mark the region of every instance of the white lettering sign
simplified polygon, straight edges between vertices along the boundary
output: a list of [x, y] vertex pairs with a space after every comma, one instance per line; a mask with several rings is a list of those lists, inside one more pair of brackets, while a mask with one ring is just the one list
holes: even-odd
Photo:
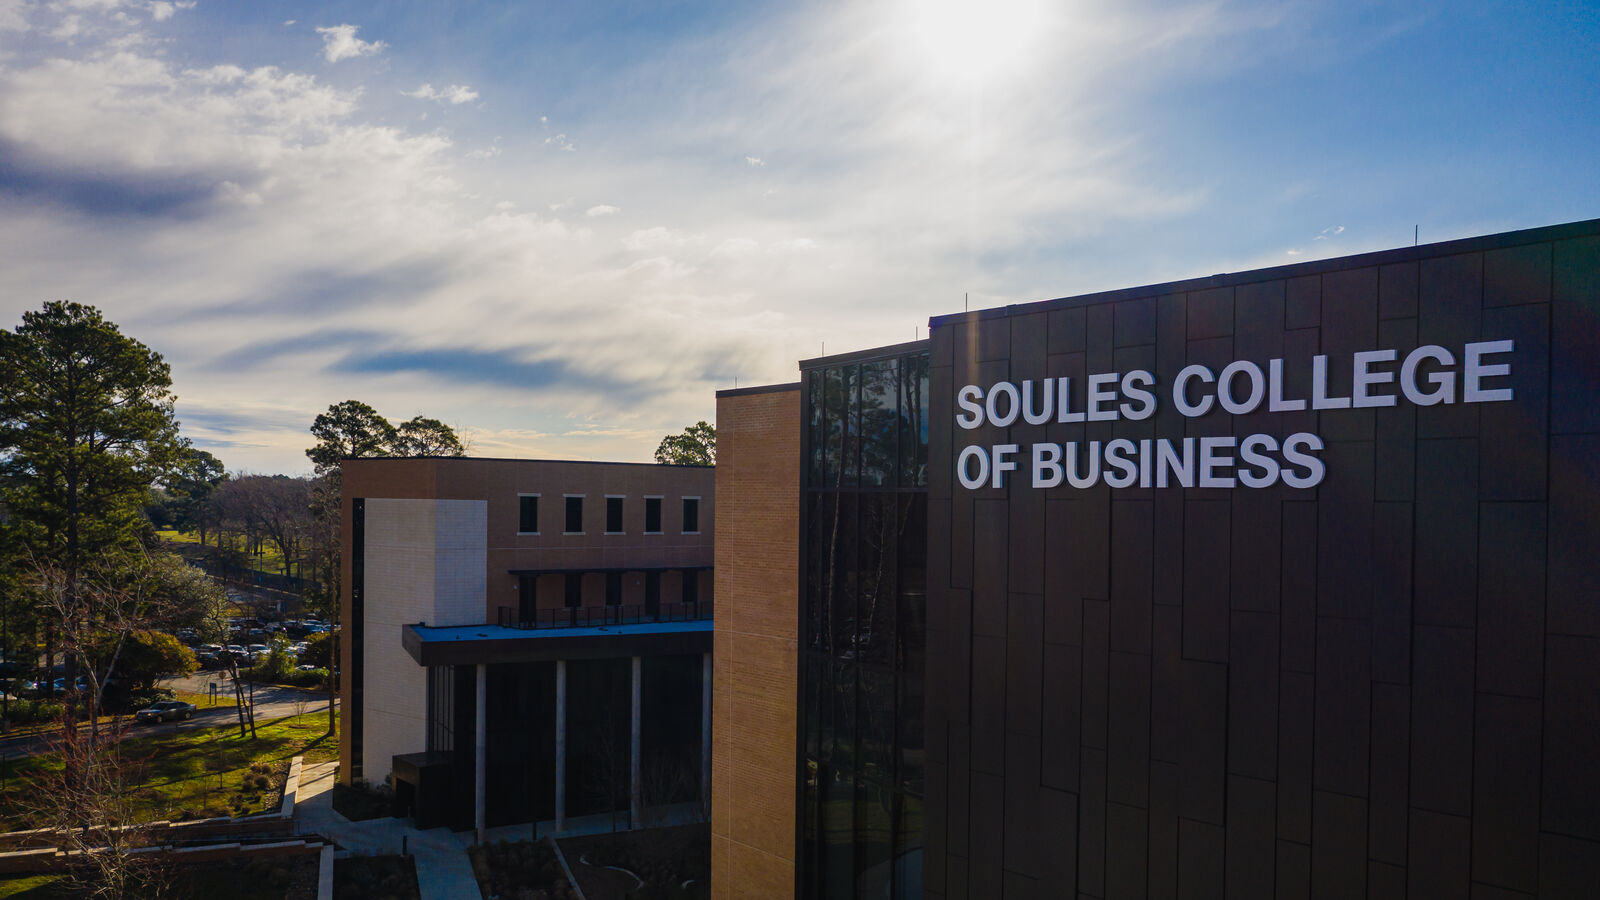
[[[1266, 488], [1281, 483], [1293, 488], [1311, 488], [1322, 482], [1327, 470], [1318, 454], [1325, 446], [1318, 435], [1300, 431], [1280, 441], [1272, 435], [1186, 437], [1181, 439], [1125, 439], [965, 446], [956, 456], [956, 479], [968, 490], [1005, 487], [1007, 472], [1026, 478], [1030, 488], [1053, 488], [1065, 483], [1080, 489], [1103, 483], [1113, 488], [1150, 487]], [[1319, 354], [1310, 361], [1310, 396], [1288, 396], [1284, 359], [1269, 359], [1265, 369], [1252, 360], [1237, 360], [1216, 372], [1201, 364], [1188, 365], [1178, 372], [1166, 395], [1184, 417], [1195, 418], [1217, 411], [1232, 415], [1396, 406], [1401, 397], [1415, 406], [1511, 401], [1514, 389], [1485, 382], [1511, 375], [1510, 362], [1485, 359], [1514, 352], [1513, 340], [1465, 343], [1459, 364], [1449, 349], [1435, 345], [1420, 346], [1401, 359], [1394, 348], [1356, 352], [1346, 361]], [[984, 386], [968, 384], [956, 391], [956, 424], [967, 431], [985, 427], [1007, 428], [1021, 420], [1033, 426], [1149, 419], [1158, 409], [1158, 376], [1145, 370], [1091, 374], [1078, 385], [1066, 376]], [[1350, 371], [1349, 395], [1334, 393], [1328, 377], [1334, 365]]]

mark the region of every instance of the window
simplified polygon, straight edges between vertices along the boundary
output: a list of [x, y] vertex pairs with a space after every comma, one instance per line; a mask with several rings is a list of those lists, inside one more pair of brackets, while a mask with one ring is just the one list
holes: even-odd
[[646, 504], [644, 532], [648, 534], [661, 534], [662, 497], [648, 497], [644, 499]]
[[661, 591], [661, 571], [650, 571], [646, 573], [645, 588], [645, 611], [648, 616], [659, 616]]
[[685, 497], [683, 501], [683, 522], [682, 533], [691, 534], [699, 532], [698, 519], [699, 497]]
[[699, 582], [698, 578], [699, 574], [698, 570], [689, 569], [682, 572], [682, 603], [687, 604], [697, 604], [699, 599]]
[[565, 606], [570, 609], [580, 607], [582, 603], [582, 573], [565, 573]]
[[623, 504], [624, 498], [620, 496], [608, 496], [606, 498], [606, 524], [605, 531], [612, 534], [623, 533]]
[[568, 534], [583, 534], [583, 503], [584, 495], [565, 495], [565, 525], [564, 532]]
[[538, 522], [538, 508], [539, 494], [524, 494], [519, 496], [519, 521], [518, 532], [524, 534], [535, 534], [539, 533]]
[[607, 572], [606, 577], [606, 606], [620, 606], [622, 599], [622, 572]]

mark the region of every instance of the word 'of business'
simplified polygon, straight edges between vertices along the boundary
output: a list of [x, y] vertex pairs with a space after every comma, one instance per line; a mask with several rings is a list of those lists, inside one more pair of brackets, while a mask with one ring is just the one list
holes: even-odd
[[[1514, 352], [1513, 340], [1465, 343], [1460, 363], [1447, 348], [1429, 344], [1408, 352], [1396, 371], [1379, 367], [1399, 361], [1396, 349], [1355, 352], [1350, 359], [1351, 387], [1347, 396], [1329, 392], [1329, 356], [1312, 358], [1310, 398], [1285, 396], [1284, 360], [1270, 359], [1265, 372], [1255, 362], [1238, 359], [1217, 372], [1198, 364], [1183, 367], [1171, 384], [1170, 400], [1183, 417], [1200, 417], [1217, 410], [1233, 415], [1266, 412], [1392, 407], [1401, 396], [1416, 406], [1513, 400], [1513, 388], [1485, 386], [1484, 380], [1510, 375], [1510, 364], [1485, 362], [1485, 357]], [[1319, 436], [1301, 431], [1282, 440], [1268, 434], [1197, 438], [1035, 443], [1028, 449], [1031, 487], [1050, 488], [1065, 482], [1082, 489], [1103, 481], [1110, 487], [1268, 487], [1281, 481], [1294, 488], [1312, 488], [1324, 478], [1325, 465], [1314, 453], [1324, 448]], [[987, 425], [1003, 429], [1021, 421], [1031, 425], [1149, 419], [1157, 411], [1156, 374], [1140, 369], [1090, 375], [1077, 395], [1070, 377], [995, 383], [987, 389], [971, 383], [958, 390], [956, 424], [967, 431]], [[1004, 487], [1004, 473], [1017, 470], [1018, 444], [997, 444], [988, 447], [968, 445], [956, 457], [956, 475], [965, 488]]]

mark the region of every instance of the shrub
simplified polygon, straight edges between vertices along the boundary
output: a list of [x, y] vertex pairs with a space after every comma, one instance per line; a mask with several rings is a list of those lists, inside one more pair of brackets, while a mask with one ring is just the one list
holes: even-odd
[[39, 700], [12, 700], [9, 705], [9, 720], [16, 724], [32, 724], [59, 720], [64, 713], [66, 707], [60, 701]]

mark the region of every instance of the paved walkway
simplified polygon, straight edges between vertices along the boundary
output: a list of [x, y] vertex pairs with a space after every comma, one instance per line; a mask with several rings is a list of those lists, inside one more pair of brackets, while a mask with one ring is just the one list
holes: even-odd
[[320, 833], [331, 837], [341, 849], [367, 854], [399, 854], [403, 847], [414, 856], [421, 900], [458, 900], [481, 897], [466, 851], [471, 841], [471, 832], [453, 833], [447, 827], [421, 831], [410, 827], [408, 820], [386, 817], [353, 823], [332, 809], [332, 787], [337, 773], [337, 763], [325, 763], [304, 768], [295, 810], [296, 833]]
[[[458, 900], [481, 897], [466, 851], [473, 843], [473, 831], [454, 832], [444, 827], [423, 831], [413, 828], [406, 819], [384, 817], [354, 823], [332, 809], [332, 786], [336, 778], [337, 763], [323, 763], [303, 768], [294, 814], [297, 834], [320, 833], [331, 837], [341, 849], [367, 854], [400, 854], [403, 845], [415, 858], [421, 900]], [[563, 837], [596, 834], [625, 829], [626, 813], [618, 815], [615, 826], [611, 815], [601, 814], [569, 818]], [[645, 810], [645, 820], [653, 827], [696, 822], [701, 811], [697, 802]], [[489, 841], [526, 841], [536, 835], [533, 822], [489, 828], [486, 836]], [[554, 832], [554, 821], [537, 822], [536, 836], [541, 838]]]

